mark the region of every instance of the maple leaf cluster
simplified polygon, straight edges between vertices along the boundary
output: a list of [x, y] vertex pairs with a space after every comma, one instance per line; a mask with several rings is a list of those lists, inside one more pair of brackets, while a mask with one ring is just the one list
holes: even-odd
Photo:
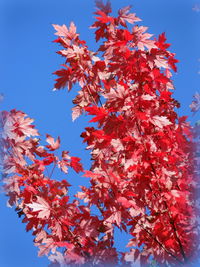
[[[185, 117], [179, 117], [175, 111], [179, 104], [172, 96], [173, 83], [171, 79], [172, 71], [176, 71], [176, 64], [175, 54], [167, 50], [170, 45], [166, 43], [165, 33], [153, 40], [145, 27], [136, 25], [140, 20], [134, 13], [130, 13], [130, 6], [120, 9], [117, 17], [111, 16], [111, 3], [104, 4], [97, 0], [96, 20], [91, 27], [95, 32], [96, 41], [102, 41], [97, 52], [90, 51], [85, 41], [80, 40], [73, 21], [69, 27], [54, 25], [58, 38], [54, 41], [64, 48], [58, 52], [65, 60], [63, 68], [55, 72], [56, 76], [55, 91], [66, 87], [71, 91], [73, 85], [80, 84], [80, 90], [73, 101], [72, 117], [73, 121], [83, 113], [91, 116], [92, 127], [86, 127], [81, 136], [91, 152], [92, 165], [90, 170], [83, 170], [79, 157], [70, 157], [68, 151], [63, 151], [59, 157], [55, 154], [60, 146], [60, 138], [54, 139], [51, 135], [46, 136], [47, 145], [41, 146], [38, 132], [32, 124], [33, 120], [21, 111], [2, 112], [2, 133], [4, 176], [4, 188], [9, 198], [8, 202], [11, 206], [15, 205], [19, 216], [23, 216], [23, 221], [26, 225], [26, 230], [33, 230], [34, 242], [39, 248], [39, 256], [47, 255], [52, 262], [51, 266], [63, 266], [69, 264], [90, 266], [121, 263], [125, 266], [130, 266], [137, 261], [145, 267], [152, 256], [159, 264], [177, 266], [194, 261], [199, 252], [197, 210], [195, 188], [198, 182], [194, 169], [193, 133]], [[52, 178], [53, 171], [56, 167], [67, 175], [69, 166], [77, 172], [84, 172], [84, 176], [90, 178], [90, 187], [81, 187], [82, 191], [77, 193], [74, 199], [70, 199], [68, 192], [69, 183], [65, 180], [56, 180]], [[115, 248], [114, 231], [116, 227], [131, 235], [127, 245], [129, 252], [120, 252]], [[92, 215], [91, 209], [95, 206], [99, 214]], [[134, 25], [130, 31], [127, 23]]]

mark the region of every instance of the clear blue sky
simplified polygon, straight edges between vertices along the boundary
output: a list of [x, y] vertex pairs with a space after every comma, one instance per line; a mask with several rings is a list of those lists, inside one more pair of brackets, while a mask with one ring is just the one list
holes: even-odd
[[[77, 88], [69, 94], [65, 90], [58, 92], [52, 92], [55, 77], [51, 73], [58, 69], [63, 59], [54, 52], [59, 49], [56, 44], [51, 41], [55, 39], [52, 24], [64, 24], [69, 25], [70, 21], [74, 21], [82, 39], [86, 40], [91, 50], [96, 48], [93, 37], [93, 31], [88, 28], [93, 23], [94, 0], [88, 0], [8, 0], [0, 0], [0, 32], [1, 36], [0, 49], [0, 71], [1, 75], [0, 92], [4, 94], [5, 98], [1, 109], [8, 110], [15, 108], [23, 111], [33, 118], [41, 135], [48, 133], [52, 135], [61, 137], [63, 150], [69, 150], [73, 156], [81, 157], [86, 169], [90, 166], [89, 153], [84, 150], [80, 134], [87, 125], [88, 118], [83, 117], [72, 123], [71, 116], [72, 99], [75, 95]], [[171, 45], [171, 51], [175, 53], [180, 61], [178, 65], [178, 73], [173, 76], [175, 87], [174, 97], [181, 103], [180, 115], [190, 115], [189, 120], [193, 122], [198, 119], [198, 115], [192, 119], [189, 107], [194, 93], [200, 90], [200, 77], [198, 73], [200, 69], [200, 37], [199, 33], [200, 19], [200, 13], [191, 9], [196, 4], [200, 4], [200, 0], [111, 0], [114, 11], [129, 4], [133, 5], [133, 11], [143, 20], [142, 25], [150, 27], [148, 31], [156, 36], [165, 31], [168, 41]], [[17, 216], [14, 210], [6, 207], [6, 197], [0, 195], [1, 204], [0, 209], [0, 267], [44, 267], [48, 265], [48, 261], [45, 257], [37, 258], [37, 248], [32, 244], [33, 236], [25, 231], [25, 226]], [[75, 182], [72, 192], [77, 190], [80, 183], [84, 184], [86, 179], [71, 172], [69, 179], [70, 183]], [[121, 236], [117, 233], [116, 238], [117, 246], [123, 248], [127, 240], [126, 236]]]

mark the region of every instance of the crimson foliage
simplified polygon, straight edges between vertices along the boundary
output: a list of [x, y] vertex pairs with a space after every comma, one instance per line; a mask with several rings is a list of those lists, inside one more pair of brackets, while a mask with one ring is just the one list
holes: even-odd
[[[136, 15], [130, 12], [130, 6], [120, 9], [117, 17], [111, 16], [111, 7], [109, 2], [105, 5], [97, 0], [96, 20], [91, 28], [96, 29], [95, 33], [96, 41], [102, 41], [97, 52], [89, 51], [85, 41], [80, 40], [73, 21], [69, 27], [54, 25], [58, 38], [54, 41], [63, 47], [58, 53], [65, 59], [62, 69], [56, 71], [55, 91], [67, 87], [69, 91], [77, 82], [81, 88], [74, 100], [72, 115], [73, 120], [85, 113], [92, 116], [91, 123], [96, 123], [91, 127], [86, 127], [81, 136], [92, 154], [92, 165], [90, 170], [83, 170], [79, 158], [70, 156], [68, 151], [63, 151], [60, 157], [54, 154], [60, 146], [60, 137], [56, 140], [48, 134], [46, 138], [47, 145], [41, 146], [38, 132], [32, 124], [33, 120], [21, 111], [2, 112], [2, 126], [4, 130], [1, 137], [4, 165], [4, 188], [9, 198], [8, 203], [16, 206], [16, 210], [26, 224], [26, 231], [33, 230], [34, 242], [39, 248], [39, 256], [47, 255], [52, 262], [50, 266], [63, 266], [67, 264], [91, 266], [108, 264], [130, 266], [137, 262], [144, 266], [150, 264], [152, 258], [162, 266], [185, 266], [194, 261], [199, 252], [198, 235], [196, 186], [195, 155], [192, 138], [192, 130], [185, 117], [179, 117], [174, 109], [179, 107], [179, 103], [172, 97], [172, 89], [171, 70], [176, 71], [176, 60], [173, 53], [167, 50], [170, 46], [166, 41], [164, 33], [153, 40], [145, 27], [136, 25], [140, 20]], [[77, 172], [84, 172], [84, 176], [90, 178], [90, 187], [81, 187], [82, 191], [77, 193], [73, 199], [69, 198], [68, 191], [69, 183], [65, 180], [56, 180], [52, 178], [54, 167], [67, 174], [69, 166]], [[130, 235], [130, 239], [127, 245], [129, 252], [116, 251], [114, 240], [114, 231], [116, 227]], [[94, 205], [100, 213], [93, 216], [90, 210]], [[135, 25], [129, 30], [127, 23]], [[46, 171], [52, 166], [51, 174]]]

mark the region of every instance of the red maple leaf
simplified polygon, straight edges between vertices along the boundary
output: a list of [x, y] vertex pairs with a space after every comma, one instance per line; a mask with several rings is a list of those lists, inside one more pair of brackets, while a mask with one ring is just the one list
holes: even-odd
[[163, 33], [159, 35], [158, 40], [156, 43], [156, 44], [160, 49], [165, 50], [171, 45], [166, 43], [165, 43], [167, 39], [166, 38], [165, 33]]
[[76, 157], [71, 157], [70, 162], [71, 160], [70, 165], [77, 173], [84, 171], [83, 170], [83, 168], [81, 163], [80, 162], [80, 158]]

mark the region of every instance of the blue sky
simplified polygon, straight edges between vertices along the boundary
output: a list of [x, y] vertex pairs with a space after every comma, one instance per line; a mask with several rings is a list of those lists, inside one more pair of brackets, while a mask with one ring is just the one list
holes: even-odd
[[[55, 78], [52, 74], [64, 60], [54, 52], [59, 49], [57, 45], [51, 42], [56, 38], [51, 24], [64, 24], [69, 25], [70, 21], [74, 21], [82, 39], [86, 40], [91, 50], [97, 47], [94, 41], [93, 31], [88, 28], [93, 22], [94, 0], [28, 0], [0, 0], [0, 32], [1, 36], [0, 49], [0, 71], [1, 75], [0, 92], [4, 94], [4, 100], [1, 106], [2, 110], [9, 110], [13, 108], [23, 111], [33, 118], [37, 127], [42, 135], [48, 133], [55, 137], [60, 136], [63, 150], [69, 150], [73, 156], [81, 157], [85, 168], [90, 168], [90, 154], [84, 150], [80, 134], [87, 125], [88, 119], [83, 116], [72, 124], [71, 116], [72, 100], [76, 93], [77, 88], [68, 94], [65, 90], [58, 92], [52, 92]], [[189, 121], [194, 122], [199, 119], [197, 114], [193, 119], [189, 107], [194, 93], [199, 90], [200, 72], [200, 37], [199, 33], [200, 19], [200, 13], [191, 9], [196, 4], [200, 4], [199, 0], [116, 0], [111, 0], [114, 11], [126, 5], [133, 5], [132, 11], [143, 20], [142, 25], [150, 27], [148, 31], [156, 36], [165, 31], [168, 41], [172, 45], [170, 50], [176, 54], [176, 58], [180, 60], [177, 73], [173, 75], [175, 87], [174, 97], [181, 103], [181, 109], [177, 112], [181, 115], [189, 115]], [[45, 257], [37, 258], [37, 248], [32, 244], [33, 236], [25, 231], [25, 226], [20, 220], [14, 210], [6, 207], [6, 198], [1, 193], [0, 197], [1, 201], [0, 210], [1, 217], [0, 224], [0, 267], [44, 267], [48, 265], [48, 261]], [[70, 190], [76, 192], [79, 183], [86, 184], [85, 179], [72, 172], [67, 179], [76, 185]], [[117, 232], [116, 239], [119, 248], [123, 248], [127, 240], [126, 236], [121, 236]]]

